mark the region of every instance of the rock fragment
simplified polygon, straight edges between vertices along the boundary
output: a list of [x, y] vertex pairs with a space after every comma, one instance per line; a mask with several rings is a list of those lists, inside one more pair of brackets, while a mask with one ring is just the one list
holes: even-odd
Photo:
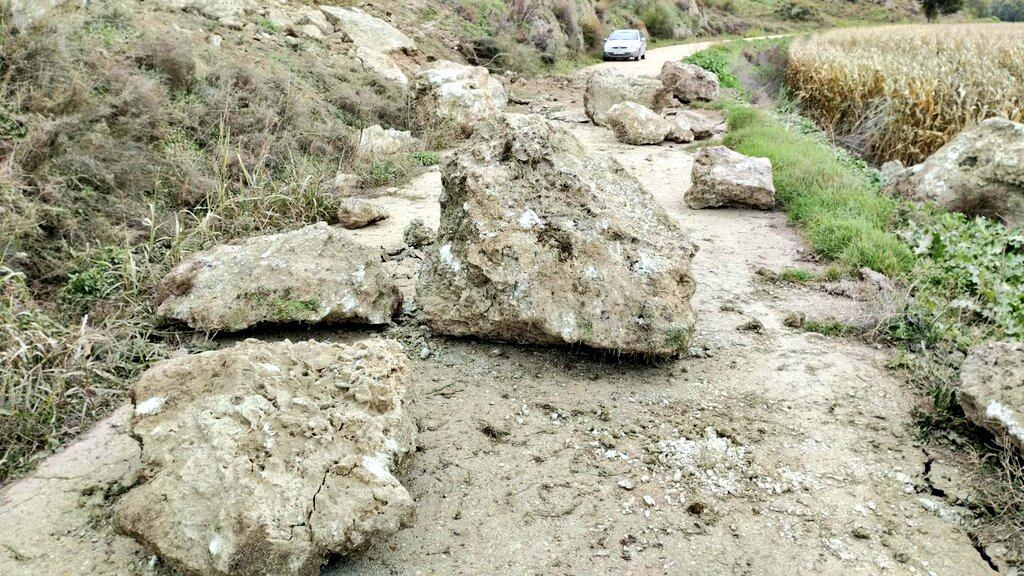
[[338, 223], [343, 227], [347, 229], [358, 229], [386, 219], [390, 217], [389, 212], [379, 205], [367, 200], [352, 198], [346, 198], [341, 201], [338, 211]]
[[347, 40], [359, 47], [363, 47], [384, 53], [399, 51], [413, 51], [417, 49], [415, 41], [387, 22], [371, 15], [357, 8], [345, 8], [333, 6], [319, 6], [321, 10], [337, 32], [343, 34]]
[[1024, 457], [1024, 342], [988, 342], [971, 350], [961, 369], [961, 383], [956, 395], [968, 419], [975, 424], [992, 432], [1003, 445]]
[[404, 152], [409, 152], [421, 148], [422, 143], [408, 131], [402, 131], [391, 128], [385, 129], [379, 125], [374, 125], [361, 130], [356, 152], [357, 157], [365, 159], [375, 159], [381, 157], [394, 156]]
[[478, 123], [495, 117], [504, 111], [508, 103], [508, 94], [501, 82], [482, 67], [464, 65], [448, 61], [438, 61], [428, 68], [418, 73], [413, 83], [414, 106], [422, 124], [443, 129], [447, 128], [465, 135], [470, 134]]
[[607, 125], [609, 110], [618, 103], [631, 102], [639, 104], [656, 112], [660, 112], [671, 103], [672, 97], [659, 80], [643, 76], [623, 75], [611, 72], [598, 72], [588, 78], [584, 94], [584, 106], [586, 115], [594, 123], [602, 126]]
[[668, 122], [659, 115], [648, 108], [634, 102], [622, 102], [609, 109], [607, 123], [612, 129], [617, 139], [622, 142], [633, 145], [648, 145], [661, 143], [667, 136], [671, 128]]
[[366, 247], [349, 240], [343, 233], [322, 223], [286, 233], [254, 237], [215, 247], [193, 255], [171, 270], [158, 286], [157, 315], [163, 319], [184, 322], [194, 329], [212, 331], [237, 331], [260, 324], [290, 322], [351, 322], [375, 324], [387, 324], [402, 302], [393, 279], [382, 271], [380, 250]]
[[426, 225], [422, 219], [416, 217], [405, 229], [403, 235], [404, 242], [410, 247], [419, 248], [423, 247], [434, 242], [436, 234], [436, 232]]
[[536, 115], [506, 114], [480, 127], [471, 144], [458, 152], [443, 167], [444, 192], [438, 241], [427, 253], [417, 290], [417, 301], [431, 327], [439, 333], [520, 342], [574, 344], [622, 353], [667, 356], [687, 349], [694, 322], [689, 300], [695, 290], [689, 263], [696, 249], [692, 242], [642, 186], [614, 160], [593, 158], [572, 134]]
[[775, 189], [773, 184], [771, 163], [768, 159], [748, 157], [733, 151], [723, 146], [715, 146], [699, 150], [694, 160], [693, 171], [693, 185], [685, 194], [685, 200], [688, 206], [695, 209], [721, 207], [750, 207], [765, 210], [775, 207]]
[[679, 100], [684, 103], [689, 103], [697, 101], [710, 101], [716, 99], [719, 93], [719, 81], [716, 74], [696, 65], [669, 61], [663, 65], [659, 78], [667, 90]]
[[142, 443], [143, 481], [118, 501], [114, 519], [121, 531], [133, 537], [173, 567], [187, 574], [228, 576], [257, 574], [315, 576], [328, 554], [344, 555], [369, 546], [374, 540], [392, 535], [413, 519], [413, 501], [393, 473], [415, 446], [415, 426], [403, 409], [406, 358], [397, 341], [374, 339], [349, 345], [308, 342], [266, 343], [250, 339], [230, 348], [167, 360], [148, 370], [131, 390], [135, 409], [132, 434]]

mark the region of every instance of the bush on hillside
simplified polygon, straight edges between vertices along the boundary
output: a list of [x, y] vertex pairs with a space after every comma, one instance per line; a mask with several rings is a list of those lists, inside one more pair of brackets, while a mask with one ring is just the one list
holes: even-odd
[[989, 10], [992, 15], [1001, 20], [1007, 22], [1024, 22], [1024, 0], [992, 0]]

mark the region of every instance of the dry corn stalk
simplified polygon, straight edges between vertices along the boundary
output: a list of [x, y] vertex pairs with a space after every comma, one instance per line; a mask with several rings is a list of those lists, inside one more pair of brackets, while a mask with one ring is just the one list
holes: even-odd
[[991, 116], [1003, 116], [1019, 122], [1024, 118], [1024, 25], [1006, 23], [891, 26], [873, 28], [835, 30], [796, 40], [791, 44], [787, 83], [804, 105], [805, 111], [836, 137], [860, 143], [860, 151], [868, 160], [879, 163], [896, 158], [908, 164], [922, 161], [964, 128]]

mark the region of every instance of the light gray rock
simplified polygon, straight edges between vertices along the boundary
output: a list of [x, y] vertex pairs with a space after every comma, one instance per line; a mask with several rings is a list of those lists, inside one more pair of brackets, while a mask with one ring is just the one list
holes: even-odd
[[390, 24], [357, 8], [346, 8], [331, 6], [319, 6], [336, 31], [344, 35], [346, 39], [356, 45], [384, 53], [403, 51], [409, 52], [417, 49], [415, 41]]
[[696, 138], [694, 131], [694, 123], [686, 116], [677, 115], [667, 119], [669, 131], [665, 139], [679, 143], [688, 143], [693, 142]]
[[321, 36], [329, 35], [335, 33], [335, 28], [329, 21], [323, 12], [311, 7], [301, 7], [293, 17], [293, 24], [297, 26], [313, 26], [319, 31]]
[[404, 410], [406, 358], [399, 343], [391, 340], [372, 339], [349, 345], [310, 341], [269, 343], [249, 339], [229, 348], [166, 360], [149, 369], [132, 388], [134, 411], [131, 433], [142, 443], [143, 481], [118, 501], [114, 517], [119, 530], [135, 538], [173, 568], [188, 574], [217, 576], [280, 575], [314, 576], [329, 554], [345, 554], [368, 547], [374, 540], [390, 537], [413, 519], [414, 505], [408, 493], [393, 473], [415, 446], [415, 425]]
[[716, 99], [719, 93], [719, 81], [717, 75], [696, 65], [670, 61], [666, 61], [662, 68], [659, 77], [666, 89], [682, 102], [687, 103], [698, 101], [710, 101]]
[[379, 125], [375, 125], [362, 129], [356, 151], [357, 158], [372, 159], [383, 156], [393, 156], [401, 153], [415, 151], [422, 147], [422, 143], [408, 131], [402, 131], [390, 128], [385, 129]]
[[688, 125], [694, 136], [694, 140], [705, 140], [714, 138], [725, 133], [726, 124], [724, 120], [710, 115], [706, 111], [688, 110], [679, 110], [671, 118], [680, 125]]
[[459, 151], [443, 166], [444, 193], [441, 198], [441, 222], [436, 244], [428, 250], [417, 288], [417, 302], [430, 326], [438, 333], [519, 342], [575, 344], [622, 353], [665, 356], [686, 350], [695, 323], [689, 299], [695, 290], [689, 264], [697, 248], [645, 189], [613, 159], [592, 157], [571, 133], [536, 115], [506, 114], [481, 126], [470, 145]]
[[607, 111], [607, 123], [619, 141], [633, 145], [648, 145], [662, 143], [671, 130], [670, 124], [658, 114], [647, 108], [634, 102], [624, 102], [615, 105]]
[[290, 322], [350, 322], [376, 324], [386, 324], [401, 304], [401, 298], [393, 280], [381, 268], [381, 252], [351, 241], [344, 232], [320, 223], [291, 232], [245, 239], [231, 244], [221, 245], [193, 255], [171, 270], [158, 287], [157, 314], [160, 319], [184, 322], [194, 329], [210, 331], [237, 331], [260, 324]]
[[408, 78], [401, 68], [386, 54], [382, 52], [361, 46], [358, 46], [355, 51], [356, 56], [365, 70], [385, 80], [405, 86], [409, 84]]
[[968, 419], [975, 424], [988, 430], [1005, 446], [1024, 456], [1024, 342], [989, 342], [973, 349], [961, 368], [961, 381], [957, 397]]
[[587, 80], [584, 95], [584, 109], [588, 118], [597, 125], [607, 125], [609, 110], [617, 104], [625, 102], [634, 102], [659, 113], [672, 102], [671, 94], [667, 91], [659, 80], [650, 77], [618, 74], [610, 71], [593, 73]]
[[370, 201], [356, 198], [347, 198], [340, 201], [338, 213], [338, 223], [343, 227], [347, 229], [358, 229], [386, 219], [390, 217], [389, 212], [382, 207]]
[[749, 207], [767, 210], [775, 206], [775, 189], [772, 178], [772, 169], [770, 161], [766, 158], [755, 158], [742, 155], [723, 146], [715, 146], [701, 149], [695, 156], [692, 174], [693, 184], [684, 197], [688, 206], [695, 209], [721, 207]]
[[465, 135], [470, 133], [481, 122], [495, 117], [504, 111], [508, 103], [508, 94], [501, 82], [482, 67], [464, 65], [448, 61], [439, 61], [416, 75], [413, 87], [415, 101], [414, 106], [423, 125], [446, 126]]
[[[47, 15], [53, 9], [65, 4], [69, 4], [73, 0], [6, 0], [0, 3], [0, 10], [6, 9], [9, 24], [22, 31], [26, 30]], [[78, 0], [77, 4], [84, 4], [86, 0]]]
[[184, 10], [197, 13], [212, 20], [239, 21], [249, 11], [255, 10], [258, 6], [256, 0], [153, 0], [152, 5], [167, 10]]
[[962, 132], [922, 163], [905, 170], [889, 180], [886, 186], [887, 193], [915, 201], [933, 203], [947, 210], [959, 212], [972, 216], [983, 216], [1013, 225], [1024, 224], [1024, 124], [1000, 118], [992, 118]]
[[410, 247], [419, 248], [423, 247], [434, 242], [436, 238], [436, 232], [425, 224], [422, 219], [416, 218], [410, 222], [403, 232], [403, 238], [405, 243]]
[[906, 169], [900, 160], [891, 160], [881, 164], [880, 171], [883, 181], [888, 181], [900, 174]]

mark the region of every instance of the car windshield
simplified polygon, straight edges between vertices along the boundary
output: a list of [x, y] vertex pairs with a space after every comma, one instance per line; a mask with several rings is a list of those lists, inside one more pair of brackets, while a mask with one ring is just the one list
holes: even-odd
[[639, 32], [635, 30], [619, 30], [614, 32], [609, 36], [609, 40], [635, 40], [639, 39]]

